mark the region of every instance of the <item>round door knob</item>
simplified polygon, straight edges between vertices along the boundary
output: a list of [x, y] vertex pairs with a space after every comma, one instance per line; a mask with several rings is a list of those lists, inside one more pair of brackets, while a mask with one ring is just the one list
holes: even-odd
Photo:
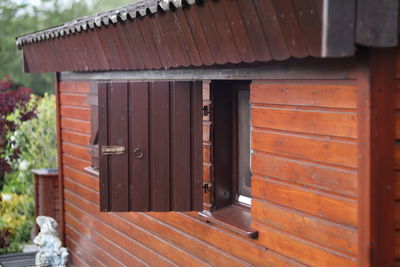
[[143, 158], [144, 154], [144, 152], [139, 148], [135, 148], [133, 152], [135, 157], [138, 159], [139, 159]]

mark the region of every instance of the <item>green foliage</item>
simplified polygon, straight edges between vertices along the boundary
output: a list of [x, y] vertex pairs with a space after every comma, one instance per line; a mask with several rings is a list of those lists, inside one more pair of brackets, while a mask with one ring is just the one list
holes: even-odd
[[30, 233], [34, 223], [32, 212], [33, 210], [33, 203], [32, 198], [26, 195], [8, 194], [2, 193], [0, 199], [0, 232], [7, 232], [6, 241], [8, 247], [0, 248], [0, 253], [6, 253], [17, 252], [21, 250], [20, 245], [22, 243], [26, 243], [30, 238]]
[[23, 60], [21, 51], [18, 50], [15, 44], [15, 38], [19, 36], [48, 28], [58, 26], [79, 17], [88, 15], [114, 8], [134, 2], [134, 0], [116, 0], [112, 1], [106, 0], [79, 1], [75, 0], [64, 1], [60, 0], [41, 0], [39, 5], [35, 6], [24, 4], [17, 4], [15, 0], [0, 0], [0, 77], [4, 77], [7, 73], [18, 85], [31, 88], [34, 93], [41, 96], [46, 92], [53, 92], [54, 84], [54, 75], [50, 73], [40, 74], [28, 74], [23, 72]]
[[[17, 129], [11, 137], [20, 148], [20, 158], [11, 165], [15, 171], [6, 174], [5, 181], [2, 194], [4, 198], [0, 198], [0, 239], [2, 233], [9, 232], [8, 238], [9, 244], [6, 248], [0, 249], [0, 253], [5, 253], [16, 252], [20, 250], [19, 244], [28, 242], [30, 238], [30, 232], [34, 224], [33, 183], [33, 176], [30, 170], [38, 168], [57, 168], [56, 126], [56, 117], [55, 96], [46, 94], [41, 98], [32, 98], [30, 105], [37, 105], [37, 117], [31, 120], [23, 122], [19, 122]], [[17, 114], [12, 115], [17, 117]]]
[[139, 1], [137, 0], [116, 0], [112, 1], [106, 0], [95, 0], [93, 4], [93, 13], [97, 12], [101, 12], [109, 10], [123, 6], [129, 4]]
[[42, 95], [46, 92], [51, 92], [54, 87], [54, 81], [53, 74], [27, 74], [23, 72], [23, 61], [21, 52], [17, 50], [15, 43], [15, 38], [24, 34], [60, 25], [77, 17], [85, 15], [89, 12], [87, 4], [83, 1], [73, 1], [68, 5], [61, 5], [62, 0], [42, 0], [39, 6], [29, 6], [25, 4], [17, 4], [12, 0], [0, 0], [0, 36], [0, 78], [9, 73], [11, 79], [15, 81], [19, 85], [32, 88], [34, 94]]
[[16, 146], [20, 147], [20, 157], [12, 166], [15, 171], [6, 175], [6, 179], [3, 191], [18, 194], [27, 193], [32, 196], [32, 176], [30, 170], [40, 168], [57, 168], [57, 157], [56, 120], [56, 115], [55, 99], [54, 95], [45, 94], [43, 98], [33, 98], [31, 105], [37, 105], [36, 113], [37, 115], [34, 119], [25, 122], [19, 123], [17, 129], [10, 138], [14, 141]]

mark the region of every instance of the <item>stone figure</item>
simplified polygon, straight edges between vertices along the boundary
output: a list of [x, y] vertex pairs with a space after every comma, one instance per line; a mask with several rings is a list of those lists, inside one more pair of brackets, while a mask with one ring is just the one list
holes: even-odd
[[61, 242], [56, 231], [57, 223], [53, 218], [45, 216], [37, 216], [36, 221], [40, 228], [40, 233], [34, 238], [33, 243], [39, 246], [39, 250], [36, 255], [35, 262], [36, 266], [65, 267], [67, 263], [69, 254], [66, 248], [62, 246]]

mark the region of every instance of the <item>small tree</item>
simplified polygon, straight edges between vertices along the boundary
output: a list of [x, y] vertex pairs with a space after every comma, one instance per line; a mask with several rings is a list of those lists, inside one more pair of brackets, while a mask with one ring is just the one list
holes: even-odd
[[4, 79], [0, 79], [0, 191], [4, 182], [4, 174], [11, 170], [10, 162], [17, 160], [20, 152], [14, 141], [9, 138], [11, 136], [12, 132], [16, 130], [16, 120], [25, 121], [32, 119], [35, 115], [35, 107], [29, 104], [31, 97], [31, 89], [20, 87], [16, 88], [10, 78], [7, 75]]

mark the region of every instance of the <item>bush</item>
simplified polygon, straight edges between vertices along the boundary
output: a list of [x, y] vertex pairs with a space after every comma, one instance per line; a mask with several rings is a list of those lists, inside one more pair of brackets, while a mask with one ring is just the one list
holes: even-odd
[[1, 189], [5, 172], [11, 171], [11, 164], [18, 159], [20, 151], [18, 147], [10, 136], [14, 133], [18, 124], [31, 119], [35, 116], [35, 101], [31, 101], [31, 92], [29, 88], [18, 87], [14, 85], [10, 78], [6, 75], [5, 79], [0, 79], [0, 189]]
[[33, 187], [31, 169], [46, 168], [57, 168], [57, 156], [56, 121], [56, 117], [55, 96], [46, 95], [39, 99], [33, 99], [32, 101], [37, 102], [36, 116], [34, 119], [20, 123], [17, 129], [10, 138], [11, 138], [17, 147], [19, 147], [20, 155], [19, 159], [12, 163], [12, 168], [17, 171], [6, 174], [6, 179], [3, 191], [6, 192], [20, 194], [27, 193], [33, 196]]
[[13, 161], [10, 165], [14, 171], [6, 173], [4, 186], [2, 192], [3, 198], [0, 198], [0, 240], [3, 233], [8, 244], [6, 248], [0, 249], [0, 253], [18, 252], [20, 248], [19, 244], [28, 242], [30, 239], [30, 233], [34, 224], [33, 176], [30, 170], [41, 168], [57, 168], [56, 123], [55, 96], [45, 95], [43, 98], [31, 98], [31, 105], [37, 105], [36, 117], [31, 120], [17, 123], [16, 129], [10, 137], [9, 137], [14, 145], [19, 148], [19, 158]]
[[30, 233], [34, 223], [32, 214], [33, 208], [33, 202], [30, 196], [26, 195], [8, 194], [3, 193], [0, 197], [0, 240], [4, 247], [0, 247], [0, 253], [8, 253], [20, 251], [20, 243], [26, 243], [30, 238]]

